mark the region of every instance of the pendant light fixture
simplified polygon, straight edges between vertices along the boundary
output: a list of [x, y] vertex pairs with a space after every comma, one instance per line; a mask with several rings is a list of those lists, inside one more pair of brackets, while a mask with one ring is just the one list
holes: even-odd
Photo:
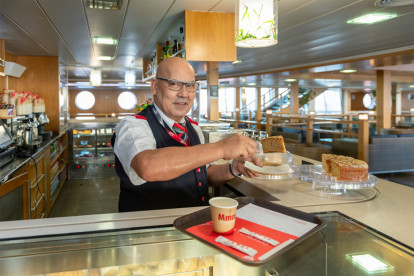
[[102, 82], [101, 71], [99, 70], [92, 70], [90, 73], [90, 84], [93, 86], [100, 86]]
[[278, 43], [278, 0], [238, 0], [236, 3], [236, 12], [235, 16], [236, 22], [236, 41], [235, 43], [237, 47], [254, 48], [271, 46]]

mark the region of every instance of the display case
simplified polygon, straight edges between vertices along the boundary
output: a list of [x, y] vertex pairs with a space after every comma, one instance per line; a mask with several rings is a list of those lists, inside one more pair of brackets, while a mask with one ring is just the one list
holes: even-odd
[[[326, 222], [326, 227], [285, 252], [266, 263], [255, 266], [245, 265], [235, 259], [223, 254], [219, 251], [186, 235], [174, 228], [155, 221], [162, 218], [147, 216], [148, 224], [138, 219], [140, 213], [132, 213], [135, 219], [127, 214], [118, 214], [111, 219], [107, 216], [95, 224], [83, 218], [74, 218], [64, 225], [55, 225], [53, 232], [45, 225], [39, 225], [42, 229], [40, 236], [32, 237], [38, 232], [34, 229], [20, 238], [14, 238], [20, 232], [10, 226], [10, 234], [3, 232], [0, 238], [0, 275], [158, 275], [225, 276], [314, 275], [411, 275], [414, 270], [414, 259], [413, 250], [366, 226], [338, 212], [328, 212], [315, 214]], [[174, 218], [174, 210], [170, 215]]]
[[69, 169], [69, 179], [100, 178], [116, 177], [115, 168], [115, 161], [114, 152], [111, 144], [111, 140], [116, 123], [84, 122], [86, 123], [81, 123], [71, 124], [70, 135], [69, 134], [70, 153], [71, 159]]

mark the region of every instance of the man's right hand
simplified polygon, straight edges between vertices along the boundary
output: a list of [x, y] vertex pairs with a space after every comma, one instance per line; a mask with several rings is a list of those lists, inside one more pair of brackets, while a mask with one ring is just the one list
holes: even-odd
[[248, 159], [253, 154], [258, 152], [257, 142], [248, 137], [241, 134], [235, 134], [227, 138], [216, 142], [217, 145], [219, 145], [223, 153], [223, 159], [230, 160], [239, 157]]

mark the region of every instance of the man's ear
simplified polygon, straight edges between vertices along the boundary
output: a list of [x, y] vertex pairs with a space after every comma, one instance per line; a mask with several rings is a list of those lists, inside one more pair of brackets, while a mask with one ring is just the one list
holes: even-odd
[[151, 82], [151, 86], [152, 94], [155, 95], [157, 94], [158, 85], [158, 81], [156, 79], [152, 79]]

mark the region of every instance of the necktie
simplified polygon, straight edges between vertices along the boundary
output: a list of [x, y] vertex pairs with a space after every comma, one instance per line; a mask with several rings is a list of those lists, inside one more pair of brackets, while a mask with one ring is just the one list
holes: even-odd
[[186, 143], [187, 143], [187, 138], [186, 129], [184, 125], [185, 124], [178, 123], [174, 123], [173, 128], [173, 129], [180, 138]]

